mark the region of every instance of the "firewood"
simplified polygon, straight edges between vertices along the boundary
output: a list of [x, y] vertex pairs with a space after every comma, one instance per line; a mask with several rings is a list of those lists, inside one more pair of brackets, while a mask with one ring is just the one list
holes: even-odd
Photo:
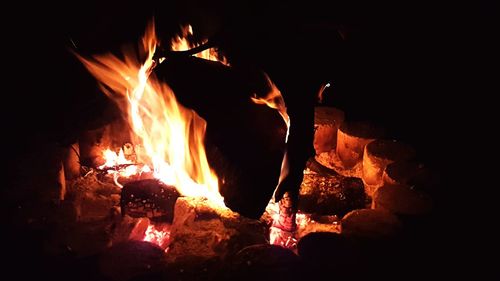
[[392, 140], [376, 140], [366, 145], [363, 157], [363, 174], [362, 178], [365, 185], [367, 194], [372, 197], [374, 191], [380, 186], [381, 186], [383, 182], [382, 178], [384, 170], [388, 164], [398, 161], [404, 161], [412, 159], [415, 155], [415, 151], [411, 146]]
[[336, 108], [330, 107], [320, 106], [315, 108], [315, 115], [314, 126], [315, 130], [314, 139], [314, 147], [317, 154], [335, 149], [337, 141], [337, 132], [340, 126], [344, 120], [344, 112]]
[[342, 216], [352, 210], [364, 207], [366, 198], [362, 181], [358, 178], [345, 177], [338, 175], [332, 175], [324, 176], [311, 172], [306, 172], [300, 189], [299, 204], [299, 210], [308, 213], [312, 213], [320, 215], [337, 215]]
[[263, 105], [253, 103], [250, 98], [254, 95], [253, 82], [233, 69], [225, 66], [220, 63], [201, 59], [188, 57], [168, 59], [155, 68], [155, 73], [158, 78], [166, 82], [172, 89], [181, 104], [196, 111], [207, 123], [205, 147], [209, 164], [215, 171], [219, 178], [220, 190], [225, 199], [226, 206], [235, 211], [249, 218], [258, 219], [264, 211], [278, 183], [285, 146], [286, 124], [278, 111]]
[[174, 208], [176, 200], [180, 195], [175, 187], [164, 184], [158, 180], [154, 179], [148, 179], [146, 180], [133, 181], [124, 185], [122, 190], [120, 203], [123, 215], [128, 215], [132, 217], [146, 217], [153, 220], [171, 222], [174, 216]]
[[386, 239], [396, 236], [401, 229], [401, 224], [396, 216], [384, 210], [364, 209], [358, 209], [350, 212], [343, 217], [341, 222], [342, 230], [342, 234], [349, 236], [372, 239], [378, 240], [379, 239]]
[[362, 161], [363, 152], [366, 145], [372, 141], [382, 136], [383, 133], [381, 129], [367, 122], [344, 122], [340, 127], [338, 131], [336, 153], [342, 162], [345, 168], [351, 168], [353, 167]]

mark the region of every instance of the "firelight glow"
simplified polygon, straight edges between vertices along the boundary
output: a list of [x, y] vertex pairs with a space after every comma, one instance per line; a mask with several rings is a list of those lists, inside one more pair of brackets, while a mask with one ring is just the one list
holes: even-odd
[[123, 57], [118, 57], [112, 54], [107, 54], [86, 58], [76, 55], [99, 82], [102, 90], [118, 105], [123, 114], [127, 117], [133, 132], [132, 137], [134, 144], [139, 145], [142, 149], [136, 150], [137, 162], [147, 164], [153, 171], [154, 177], [169, 185], [174, 185], [183, 196], [204, 197], [218, 207], [224, 207], [223, 198], [219, 192], [217, 175], [210, 169], [207, 159], [204, 144], [204, 137], [207, 123], [195, 112], [178, 104], [175, 96], [171, 89], [164, 83], [158, 80], [152, 72], [155, 65], [153, 58], [158, 41], [156, 37], [154, 24], [150, 23], [147, 28], [139, 48], [139, 52], [145, 55], [146, 59], [142, 62], [134, 51], [123, 52]]

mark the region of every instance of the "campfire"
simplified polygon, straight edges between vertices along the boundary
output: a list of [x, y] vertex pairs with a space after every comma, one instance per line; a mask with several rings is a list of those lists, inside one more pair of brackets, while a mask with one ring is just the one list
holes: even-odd
[[[97, 82], [99, 89], [120, 113], [100, 127], [81, 132], [75, 142], [63, 149], [58, 176], [59, 192], [57, 198], [63, 212], [71, 209], [71, 234], [65, 236], [64, 244], [79, 257], [99, 255], [100, 273], [113, 280], [126, 280], [151, 272], [177, 277], [189, 272], [188, 279], [200, 272], [214, 272], [237, 276], [254, 265], [293, 268], [315, 271], [325, 265], [328, 259], [318, 258], [317, 250], [325, 246], [327, 253], [318, 256], [340, 255], [334, 262], [350, 269], [360, 256], [370, 261], [373, 255], [357, 252], [360, 245], [369, 245], [366, 252], [377, 252], [406, 233], [408, 224], [417, 225], [432, 212], [434, 185], [432, 173], [414, 157], [417, 153], [412, 146], [388, 137], [381, 127], [369, 122], [350, 120], [348, 111], [322, 104], [328, 87], [336, 87], [326, 81], [318, 87], [318, 102], [314, 108], [314, 154], [303, 166], [299, 193], [287, 192], [278, 201], [277, 190], [291, 172], [288, 145], [297, 120], [287, 107], [287, 91], [262, 69], [257, 77], [244, 77], [212, 40], [194, 41], [195, 29], [190, 25], [183, 26], [178, 34], [168, 41], [158, 40], [154, 24], [150, 22], [138, 46], [124, 47], [122, 53], [81, 54], [76, 48], [73, 53]], [[145, 266], [131, 274], [120, 272], [120, 268], [133, 268], [137, 265]], [[213, 92], [220, 87], [220, 93]]]

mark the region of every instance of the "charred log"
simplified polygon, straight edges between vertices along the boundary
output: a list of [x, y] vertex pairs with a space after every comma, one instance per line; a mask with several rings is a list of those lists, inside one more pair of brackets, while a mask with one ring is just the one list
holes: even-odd
[[180, 194], [177, 191], [174, 187], [166, 185], [159, 181], [154, 179], [153, 179], [130, 182], [125, 184], [122, 190], [120, 203], [123, 215], [128, 215], [132, 217], [146, 217], [153, 220], [160, 221], [166, 221], [170, 222], [173, 220], [175, 203]]
[[[250, 99], [256, 91], [244, 75], [239, 75], [236, 71], [216, 62], [189, 57], [187, 58], [173, 58], [164, 62], [155, 69], [156, 75], [173, 89], [179, 102], [185, 106], [194, 110], [207, 121], [206, 142], [207, 155], [209, 163], [216, 172], [220, 180], [219, 186], [227, 207], [245, 216], [252, 218], [259, 218], [264, 211], [278, 182], [284, 152], [286, 129], [286, 125], [282, 118], [277, 111], [266, 106], [254, 104]], [[265, 85], [264, 79], [255, 83]]]

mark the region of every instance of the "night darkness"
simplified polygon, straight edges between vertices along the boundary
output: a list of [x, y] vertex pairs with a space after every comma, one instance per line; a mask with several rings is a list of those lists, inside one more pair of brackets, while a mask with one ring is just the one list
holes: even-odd
[[[350, 120], [369, 120], [384, 126], [389, 137], [412, 144], [417, 149], [417, 157], [440, 174], [443, 186], [436, 196], [439, 203], [434, 221], [439, 224], [442, 210], [452, 205], [447, 194], [451, 187], [445, 181], [445, 175], [451, 164], [449, 138], [456, 138], [456, 125], [449, 125], [460, 109], [454, 108], [451, 72], [457, 70], [450, 70], [449, 37], [469, 33], [453, 23], [457, 16], [452, 7], [432, 5], [374, 4], [363, 5], [346, 1], [335, 1], [327, 5], [320, 1], [306, 1], [302, 4], [291, 4], [285, 1], [205, 1], [174, 1], [125, 3], [119, 0], [93, 4], [88, 1], [55, 5], [31, 4], [18, 8], [16, 21], [8, 22], [7, 27], [15, 25], [14, 32], [4, 34], [4, 43], [12, 47], [7, 59], [15, 74], [12, 85], [16, 85], [4, 113], [13, 121], [4, 125], [4, 131], [16, 137], [7, 140], [8, 144], [19, 149], [7, 149], [7, 159], [22, 158], [39, 149], [39, 141], [65, 144], [75, 140], [80, 131], [99, 126], [99, 120], [109, 118], [109, 101], [96, 89], [94, 80], [68, 50], [75, 49], [83, 55], [118, 50], [122, 44], [138, 42], [147, 22], [154, 16], [160, 38], [166, 41], [177, 32], [180, 23], [191, 23], [197, 32], [210, 36], [230, 26], [232, 31], [239, 28], [244, 31], [235, 37], [232, 53], [243, 60], [252, 60], [256, 66], [279, 76], [298, 76], [304, 72], [333, 86], [327, 90], [325, 104], [342, 109]], [[449, 277], [448, 267], [438, 265], [438, 260], [449, 255], [447, 246], [441, 241], [448, 233], [445, 224], [436, 228], [435, 237], [425, 237], [421, 242], [423, 248], [419, 254], [431, 249], [437, 249], [435, 255], [421, 265], [438, 269], [438, 276]], [[327, 34], [311, 34], [311, 46], [303, 47], [288, 43], [286, 29], [287, 24], [308, 25], [327, 25], [331, 27]], [[17, 245], [12, 250], [25, 253], [34, 247], [39, 250], [24, 266], [37, 268], [37, 259], [43, 259], [44, 253], [35, 237], [37, 231], [21, 236], [33, 240], [29, 246]], [[294, 54], [304, 58], [285, 60], [265, 60], [283, 49], [283, 54]], [[24, 175], [18, 171], [21, 164], [10, 169], [8, 174], [14, 178]], [[277, 67], [272, 63], [285, 63], [287, 67]], [[9, 202], [6, 208], [16, 208], [15, 203]], [[489, 5], [481, 11], [487, 15]], [[266, 44], [273, 46], [267, 52]], [[468, 20], [473, 18], [471, 11]], [[270, 25], [275, 28], [266, 29]]]

